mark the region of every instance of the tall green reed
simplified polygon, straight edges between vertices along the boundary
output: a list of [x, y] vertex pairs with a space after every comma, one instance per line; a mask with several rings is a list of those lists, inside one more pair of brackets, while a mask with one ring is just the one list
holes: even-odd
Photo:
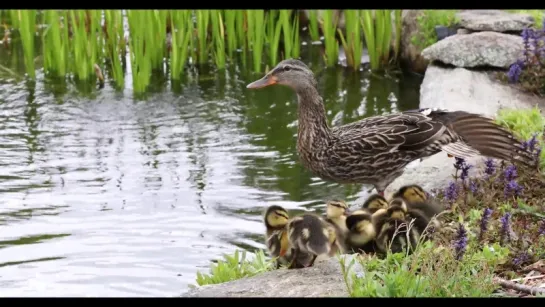
[[68, 14], [72, 29], [71, 52], [73, 56], [72, 67], [75, 76], [80, 80], [88, 80], [91, 75], [94, 74], [95, 70], [94, 66], [99, 62], [99, 57], [103, 54], [97, 33], [102, 30], [100, 25], [101, 17], [101, 11], [70, 10]]
[[278, 61], [278, 51], [280, 42], [282, 26], [283, 23], [277, 22], [278, 18], [278, 10], [270, 10], [267, 15], [267, 23], [266, 28], [267, 38], [269, 46], [268, 45], [269, 55], [269, 62], [270, 66], [275, 66]]
[[147, 24], [149, 15], [146, 11], [136, 10], [127, 10], [127, 17], [129, 25], [130, 36], [129, 37], [129, 53], [131, 66], [133, 90], [135, 92], [144, 92], [147, 88], [150, 82], [151, 74], [152, 70], [151, 65], [152, 62], [151, 57], [152, 52], [145, 52], [146, 35], [149, 35], [149, 29]]
[[300, 54], [299, 27], [299, 19], [297, 15], [292, 23], [291, 18], [292, 10], [280, 10], [280, 14], [279, 18], [282, 25], [283, 36], [284, 54], [284, 58], [298, 58]]
[[361, 22], [366, 43], [369, 54], [371, 70], [379, 70], [384, 68], [388, 64], [390, 56], [390, 49], [392, 30], [391, 10], [374, 10], [374, 19], [373, 16], [373, 10], [362, 10], [362, 15]]
[[215, 62], [217, 68], [221, 70], [225, 68], [226, 61], [225, 56], [225, 35], [224, 26], [222, 18], [222, 14], [220, 10], [212, 10], [210, 15], [211, 17], [212, 29], [213, 45], [215, 46], [215, 50], [213, 51], [213, 55]]
[[326, 66], [335, 66], [338, 61], [338, 43], [336, 39], [336, 29], [338, 21], [333, 10], [324, 10], [323, 15], [322, 32], [324, 36], [325, 52], [325, 56]]
[[253, 72], [261, 72], [263, 51], [264, 47], [265, 39], [265, 14], [264, 10], [246, 10], [247, 18], [247, 32], [248, 44], [251, 44], [253, 67]]
[[345, 53], [348, 65], [356, 70], [360, 67], [361, 61], [361, 56], [363, 51], [361, 34], [360, 27], [360, 15], [358, 10], [344, 10], [346, 39], [339, 28], [338, 31]]
[[236, 24], [237, 10], [224, 10], [225, 24], [225, 30], [227, 37], [227, 50], [228, 56], [232, 61], [235, 50], [237, 49], [237, 38], [238, 36]]
[[106, 42], [106, 53], [110, 63], [109, 68], [115, 83], [118, 87], [122, 87], [124, 84], [124, 74], [122, 64], [122, 60], [125, 55], [125, 44], [122, 12], [119, 10], [105, 10], [104, 15], [106, 28], [104, 35]]
[[196, 13], [197, 24], [198, 56], [198, 63], [201, 64], [207, 63], [208, 59], [209, 51], [209, 45], [207, 40], [208, 36], [208, 29], [210, 18], [210, 10], [197, 10]]
[[170, 61], [171, 73], [171, 79], [175, 80], [179, 80], [184, 67], [188, 59], [190, 50], [188, 45], [189, 45], [192, 37], [194, 28], [192, 18], [192, 12], [189, 10], [179, 10], [171, 12], [171, 34], [172, 36]]
[[[46, 10], [44, 13], [44, 23], [48, 25], [42, 35], [43, 62], [45, 73], [60, 77], [65, 77], [69, 72], [69, 63], [70, 59], [69, 55], [70, 45], [68, 29], [68, 12], [66, 11], [61, 14], [55, 10]], [[64, 21], [61, 27], [61, 16], [63, 17]]]
[[319, 41], [320, 39], [319, 31], [318, 14], [317, 10], [308, 10], [309, 25], [308, 23], [309, 34], [313, 42], [314, 41]]
[[34, 79], [36, 75], [35, 71], [34, 56], [35, 35], [36, 31], [36, 10], [12, 10], [11, 15], [12, 22], [17, 29], [18, 27], [24, 51], [24, 60], [26, 72], [31, 79]]

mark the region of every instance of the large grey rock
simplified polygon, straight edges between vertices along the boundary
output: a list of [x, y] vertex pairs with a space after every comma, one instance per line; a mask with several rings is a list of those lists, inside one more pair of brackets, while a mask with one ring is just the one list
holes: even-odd
[[460, 67], [467, 67], [490, 66], [502, 68], [507, 68], [521, 57], [523, 53], [523, 42], [521, 37], [519, 36], [493, 32], [476, 32], [471, 34], [450, 36], [430, 46], [422, 51], [422, 56], [431, 61], [437, 60], [438, 61]]
[[522, 31], [524, 28], [529, 27], [534, 23], [534, 19], [530, 14], [516, 13], [511, 13], [500, 10], [465, 10], [467, 11], [460, 12], [456, 14], [460, 21], [459, 23], [462, 27], [476, 31], [493, 31], [497, 32], [518, 31]]
[[[181, 296], [188, 297], [331, 297], [348, 296], [339, 261], [337, 258], [333, 257], [320, 262], [315, 263], [314, 267], [299, 269], [278, 269], [251, 277], [214, 285], [208, 285], [190, 290]], [[354, 272], [361, 268], [357, 263], [354, 267]], [[349, 255], [343, 255], [348, 260], [355, 256]]]
[[[482, 114], [493, 118], [501, 108], [514, 108], [523, 109], [533, 107], [537, 105], [542, 108], [545, 104], [544, 100], [532, 95], [527, 94], [494, 80], [489, 73], [472, 71], [464, 68], [446, 68], [430, 65], [427, 69], [420, 91], [420, 107], [433, 107], [452, 110], [462, 110]], [[388, 195], [403, 185], [411, 183], [417, 183], [427, 190], [446, 187], [452, 179], [454, 158], [448, 158], [447, 153], [439, 153], [419, 163], [417, 162], [407, 168], [404, 174], [391, 184], [386, 191]], [[483, 161], [485, 157], [474, 157], [468, 161], [474, 164]], [[470, 176], [479, 171], [478, 167], [470, 169]]]

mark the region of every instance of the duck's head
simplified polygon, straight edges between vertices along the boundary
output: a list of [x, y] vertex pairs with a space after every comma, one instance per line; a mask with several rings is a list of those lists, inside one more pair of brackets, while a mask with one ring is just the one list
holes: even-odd
[[326, 209], [326, 214], [327, 218], [334, 219], [338, 218], [342, 216], [346, 216], [348, 211], [348, 206], [344, 201], [340, 200], [331, 200], [327, 202]]
[[271, 228], [276, 229], [283, 228], [288, 223], [289, 219], [289, 213], [282, 207], [277, 205], [273, 205], [268, 207], [265, 213], [264, 221], [267, 228]]
[[406, 202], [413, 203], [424, 202], [428, 200], [427, 194], [423, 189], [421, 186], [414, 184], [410, 185], [407, 185], [400, 188], [393, 196], [393, 197], [397, 198], [397, 197], [401, 198]]
[[391, 219], [395, 220], [404, 221], [406, 216], [407, 210], [407, 206], [403, 200], [403, 199], [399, 198], [395, 198], [390, 201], [389, 206], [387, 210], [387, 216]]
[[380, 209], [384, 209], [388, 207], [388, 203], [386, 199], [382, 196], [378, 194], [375, 194], [371, 196], [363, 203], [362, 208], [371, 210], [372, 211], [376, 211]]
[[296, 91], [307, 88], [310, 86], [316, 87], [316, 81], [312, 71], [301, 61], [294, 59], [287, 59], [282, 61], [262, 78], [247, 85], [247, 89], [258, 89], [277, 84], [288, 86]]

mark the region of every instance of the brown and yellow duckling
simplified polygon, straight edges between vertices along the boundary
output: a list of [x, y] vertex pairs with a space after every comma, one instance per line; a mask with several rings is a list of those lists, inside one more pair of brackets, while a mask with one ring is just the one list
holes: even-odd
[[271, 256], [276, 259], [276, 268], [278, 268], [282, 265], [288, 265], [292, 263], [294, 267], [304, 267], [311, 259], [311, 255], [300, 253], [297, 261], [294, 261], [288, 238], [287, 233], [287, 225], [290, 219], [289, 214], [283, 207], [274, 205], [267, 208], [264, 217], [264, 221], [266, 228], [266, 246]]
[[[310, 213], [305, 213], [290, 220], [287, 225], [288, 237], [289, 244], [292, 249], [293, 255], [292, 255], [296, 260], [301, 253], [312, 255], [312, 259], [308, 265], [309, 266], [313, 265], [317, 257], [321, 256], [326, 257], [333, 256], [336, 251], [336, 232], [333, 226], [317, 215]], [[293, 261], [289, 268], [295, 268], [295, 261]], [[280, 255], [286, 252], [284, 249]]]
[[441, 213], [444, 209], [436, 202], [429, 198], [427, 194], [422, 187], [416, 184], [409, 185], [403, 186], [393, 194], [393, 198], [401, 198], [407, 206], [407, 212], [410, 217], [416, 219], [415, 223], [422, 233], [431, 220], [434, 230], [439, 229], [440, 225], [439, 221], [434, 217]]
[[349, 209], [347, 203], [341, 200], [332, 200], [327, 202], [326, 209], [326, 222], [330, 223], [335, 229], [337, 238], [336, 242], [338, 250], [342, 253], [344, 253], [348, 250], [345, 242], [348, 232], [348, 228], [346, 226], [346, 220], [349, 213], [348, 212]]
[[389, 208], [378, 210], [374, 216], [374, 224], [377, 230], [376, 242], [376, 246], [379, 252], [385, 255], [389, 249], [394, 253], [405, 251], [409, 248], [409, 253], [415, 248], [419, 241], [420, 233], [413, 227], [409, 227], [409, 224], [406, 203], [400, 198], [396, 198], [390, 201]]
[[372, 194], [362, 205], [362, 209], [368, 210], [371, 214], [373, 214], [380, 209], [385, 209], [388, 207], [388, 203], [386, 199], [381, 195], [377, 194]]
[[364, 209], [362, 210], [356, 210], [346, 218], [346, 226], [349, 231], [347, 235], [346, 242], [348, 249], [354, 252], [374, 253], [376, 248], [374, 240], [376, 236], [376, 229], [373, 222], [373, 216], [370, 211]]

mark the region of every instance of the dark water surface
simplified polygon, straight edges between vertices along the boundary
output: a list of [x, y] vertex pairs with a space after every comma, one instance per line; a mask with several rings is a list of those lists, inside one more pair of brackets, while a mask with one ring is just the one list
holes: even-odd
[[[322, 210], [324, 200], [335, 197], [353, 200], [366, 194], [361, 186], [332, 184], [313, 177], [299, 164], [295, 150], [297, 122], [296, 96], [290, 89], [278, 87], [256, 91], [246, 90], [246, 84], [262, 76], [245, 72], [238, 67], [219, 74], [206, 69], [188, 74], [179, 84], [172, 85], [160, 78], [155, 78], [154, 90], [142, 101], [132, 97], [130, 75], [126, 76], [126, 90], [117, 93], [108, 83], [103, 89], [44, 79], [41, 71], [35, 83], [15, 78], [11, 72], [24, 75], [23, 57], [19, 47], [6, 48], [0, 44], [0, 64], [12, 72], [0, 71], [0, 296], [176, 296], [186, 291], [188, 284], [194, 284], [197, 270], [208, 272], [211, 261], [240, 248], [252, 251], [263, 248], [261, 214], [266, 205], [279, 204], [289, 209]], [[307, 50], [304, 59], [317, 74], [321, 93], [325, 99], [330, 125], [338, 125], [379, 113], [389, 113], [418, 107], [419, 80], [403, 78], [400, 82], [342, 69], [322, 69], [317, 52]]]

